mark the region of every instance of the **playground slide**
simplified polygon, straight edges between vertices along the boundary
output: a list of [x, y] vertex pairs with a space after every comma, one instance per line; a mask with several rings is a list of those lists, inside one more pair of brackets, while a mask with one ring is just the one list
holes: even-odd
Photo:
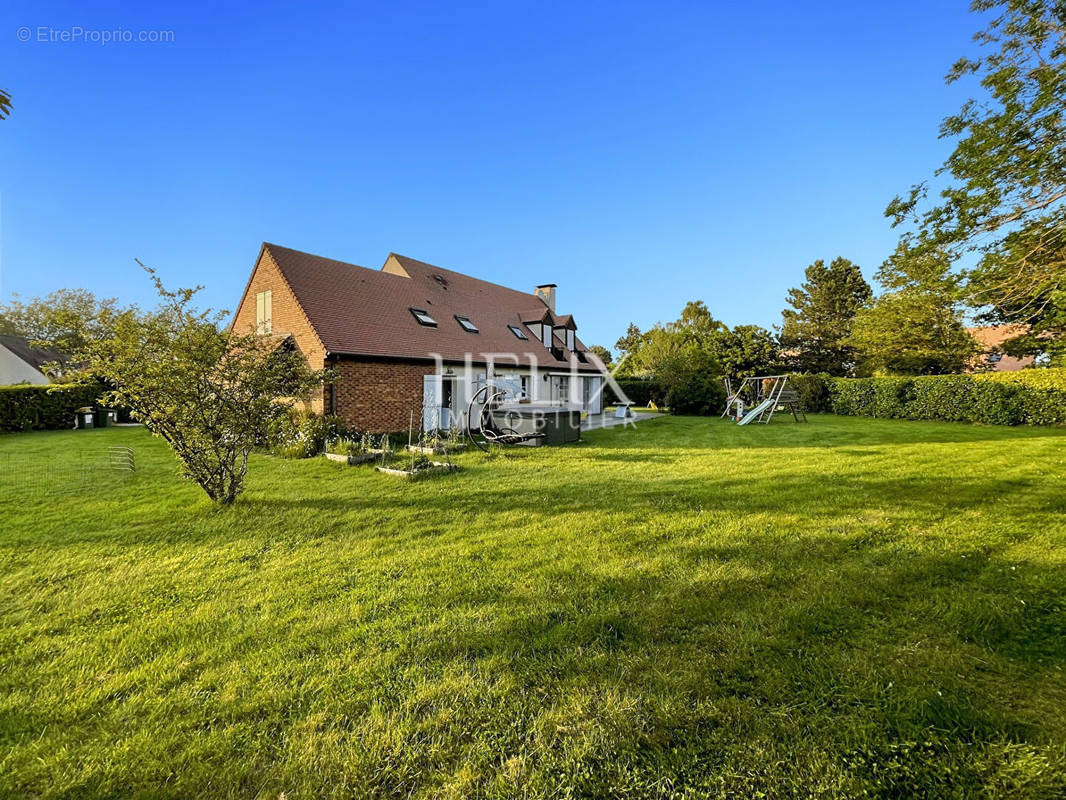
[[742, 419], [738, 421], [737, 425], [746, 425], [765, 411], [774, 404], [774, 399], [768, 398], [763, 401], [746, 414]]

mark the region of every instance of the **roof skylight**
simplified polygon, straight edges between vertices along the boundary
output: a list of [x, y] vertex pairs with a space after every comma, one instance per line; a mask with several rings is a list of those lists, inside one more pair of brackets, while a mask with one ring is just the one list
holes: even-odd
[[461, 327], [468, 332], [475, 333], [479, 332], [478, 328], [468, 317], [460, 315], [455, 315], [455, 318]]
[[410, 307], [409, 310], [415, 318], [421, 325], [433, 327], [437, 326], [436, 320], [424, 309], [414, 307]]
[[515, 325], [507, 325], [508, 329], [513, 333], [516, 338], [523, 340], [528, 340], [528, 337], [521, 328]]

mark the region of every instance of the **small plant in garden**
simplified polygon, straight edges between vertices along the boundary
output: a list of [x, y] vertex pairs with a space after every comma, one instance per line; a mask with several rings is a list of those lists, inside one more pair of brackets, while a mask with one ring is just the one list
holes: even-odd
[[362, 454], [367, 451], [362, 449], [361, 440], [357, 439], [351, 439], [342, 437], [334, 440], [329, 443], [326, 448], [326, 452], [331, 454], [347, 456], [353, 456]]
[[449, 429], [447, 437], [447, 445], [450, 450], [458, 450], [463, 443], [461, 431], [458, 426], [456, 426]]

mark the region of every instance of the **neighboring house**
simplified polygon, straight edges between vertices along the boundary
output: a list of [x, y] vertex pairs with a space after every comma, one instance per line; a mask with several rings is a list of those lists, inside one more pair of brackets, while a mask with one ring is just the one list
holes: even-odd
[[313, 368], [330, 368], [336, 377], [311, 404], [315, 411], [339, 415], [358, 428], [374, 432], [407, 430], [412, 413], [415, 424], [429, 428], [463, 426], [469, 400], [487, 380], [523, 402], [571, 406], [592, 414], [603, 413], [602, 394], [606, 372], [577, 337], [574, 317], [555, 313], [555, 284], [543, 284], [533, 293], [522, 292], [392, 253], [379, 271], [264, 243], [234, 317], [234, 329], [291, 337]]
[[0, 385], [26, 384], [47, 384], [52, 381], [42, 370], [48, 365], [65, 362], [66, 357], [55, 350], [31, 347], [28, 340], [22, 337], [6, 335], [0, 335]]
[[1002, 350], [1002, 344], [1007, 340], [1026, 332], [1026, 326], [1007, 325], [976, 327], [967, 328], [968, 332], [977, 340], [983, 350], [975, 359], [968, 370], [972, 372], [989, 370], [994, 371], [1017, 371], [1033, 365], [1035, 359], [1031, 357], [1018, 358], [1005, 354]]

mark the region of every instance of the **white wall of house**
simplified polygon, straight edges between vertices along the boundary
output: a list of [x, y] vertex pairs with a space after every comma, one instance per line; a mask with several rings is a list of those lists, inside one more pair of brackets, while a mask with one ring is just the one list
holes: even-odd
[[[548, 403], [571, 406], [591, 414], [602, 413], [604, 405], [602, 394], [604, 379], [600, 375], [568, 374], [557, 370], [543, 369], [535, 370], [497, 367], [494, 371], [493, 385], [508, 390], [511, 396], [524, 398], [534, 403]], [[465, 427], [467, 410], [474, 393], [486, 382], [486, 370], [482, 367], [475, 367], [468, 371], [461, 368], [446, 369], [444, 373], [427, 374], [424, 378], [423, 393], [422, 425], [427, 430], [436, 428]], [[473, 409], [475, 417], [481, 412], [479, 406]]]
[[16, 356], [0, 343], [0, 385], [9, 385], [27, 383], [41, 385], [50, 383], [48, 377]]

